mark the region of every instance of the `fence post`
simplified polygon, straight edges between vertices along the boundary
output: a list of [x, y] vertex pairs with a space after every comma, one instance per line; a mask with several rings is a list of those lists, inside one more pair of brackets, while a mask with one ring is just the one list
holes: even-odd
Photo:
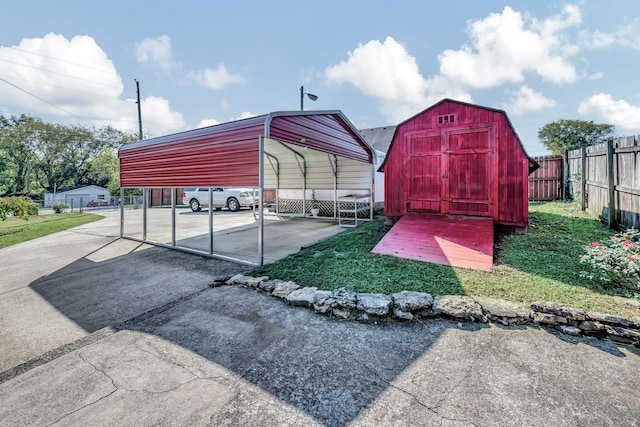
[[563, 162], [562, 193], [562, 200], [566, 201], [568, 198], [569, 175], [569, 167], [568, 154], [568, 150], [564, 150]]
[[615, 187], [614, 164], [614, 149], [613, 140], [609, 140], [606, 145], [607, 163], [608, 189], [609, 204], [608, 221], [609, 228], [614, 228], [616, 220], [615, 208]]
[[586, 207], [586, 203], [587, 197], [586, 199], [587, 181], [587, 164], [586, 147], [582, 147], [581, 150], [581, 211], [585, 211]]

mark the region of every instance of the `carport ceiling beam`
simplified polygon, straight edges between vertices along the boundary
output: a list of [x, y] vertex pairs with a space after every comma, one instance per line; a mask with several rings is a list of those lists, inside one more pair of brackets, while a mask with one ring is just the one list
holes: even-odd
[[[274, 156], [266, 152], [265, 151], [265, 155], [271, 166], [277, 178], [279, 177], [279, 164], [278, 159]], [[274, 164], [273, 162], [275, 162], [275, 166]]]
[[[299, 168], [304, 178], [305, 176], [306, 178], [306, 164], [304, 156], [286, 144], [280, 141], [275, 140], [285, 148], [292, 152], [294, 155]], [[302, 165], [300, 161], [300, 160], [302, 160]]]

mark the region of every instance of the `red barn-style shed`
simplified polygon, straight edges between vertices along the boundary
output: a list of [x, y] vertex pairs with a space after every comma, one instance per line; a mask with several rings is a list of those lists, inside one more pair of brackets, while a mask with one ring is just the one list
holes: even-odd
[[408, 213], [458, 214], [493, 218], [493, 223], [511, 231], [525, 231], [528, 224], [528, 174], [540, 166], [527, 155], [518, 136], [504, 111], [448, 99], [444, 99], [398, 125], [385, 160], [379, 169], [385, 173], [385, 198], [384, 207], [386, 216], [394, 221]]

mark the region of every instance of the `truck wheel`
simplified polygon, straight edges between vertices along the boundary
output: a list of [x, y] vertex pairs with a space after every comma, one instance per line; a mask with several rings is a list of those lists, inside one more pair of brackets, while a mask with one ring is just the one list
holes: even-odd
[[193, 212], [198, 212], [201, 210], [201, 206], [198, 200], [196, 199], [191, 199], [190, 203], [190, 207]]
[[232, 197], [227, 200], [227, 208], [232, 212], [236, 212], [240, 209], [240, 205], [237, 199]]

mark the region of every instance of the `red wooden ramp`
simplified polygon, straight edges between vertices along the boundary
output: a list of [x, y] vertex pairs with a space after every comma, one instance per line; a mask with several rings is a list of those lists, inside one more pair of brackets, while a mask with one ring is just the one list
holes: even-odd
[[493, 253], [493, 218], [487, 218], [450, 215], [429, 215], [407, 214], [402, 217], [373, 249], [372, 253], [382, 254], [458, 267], [489, 271], [492, 265]]

